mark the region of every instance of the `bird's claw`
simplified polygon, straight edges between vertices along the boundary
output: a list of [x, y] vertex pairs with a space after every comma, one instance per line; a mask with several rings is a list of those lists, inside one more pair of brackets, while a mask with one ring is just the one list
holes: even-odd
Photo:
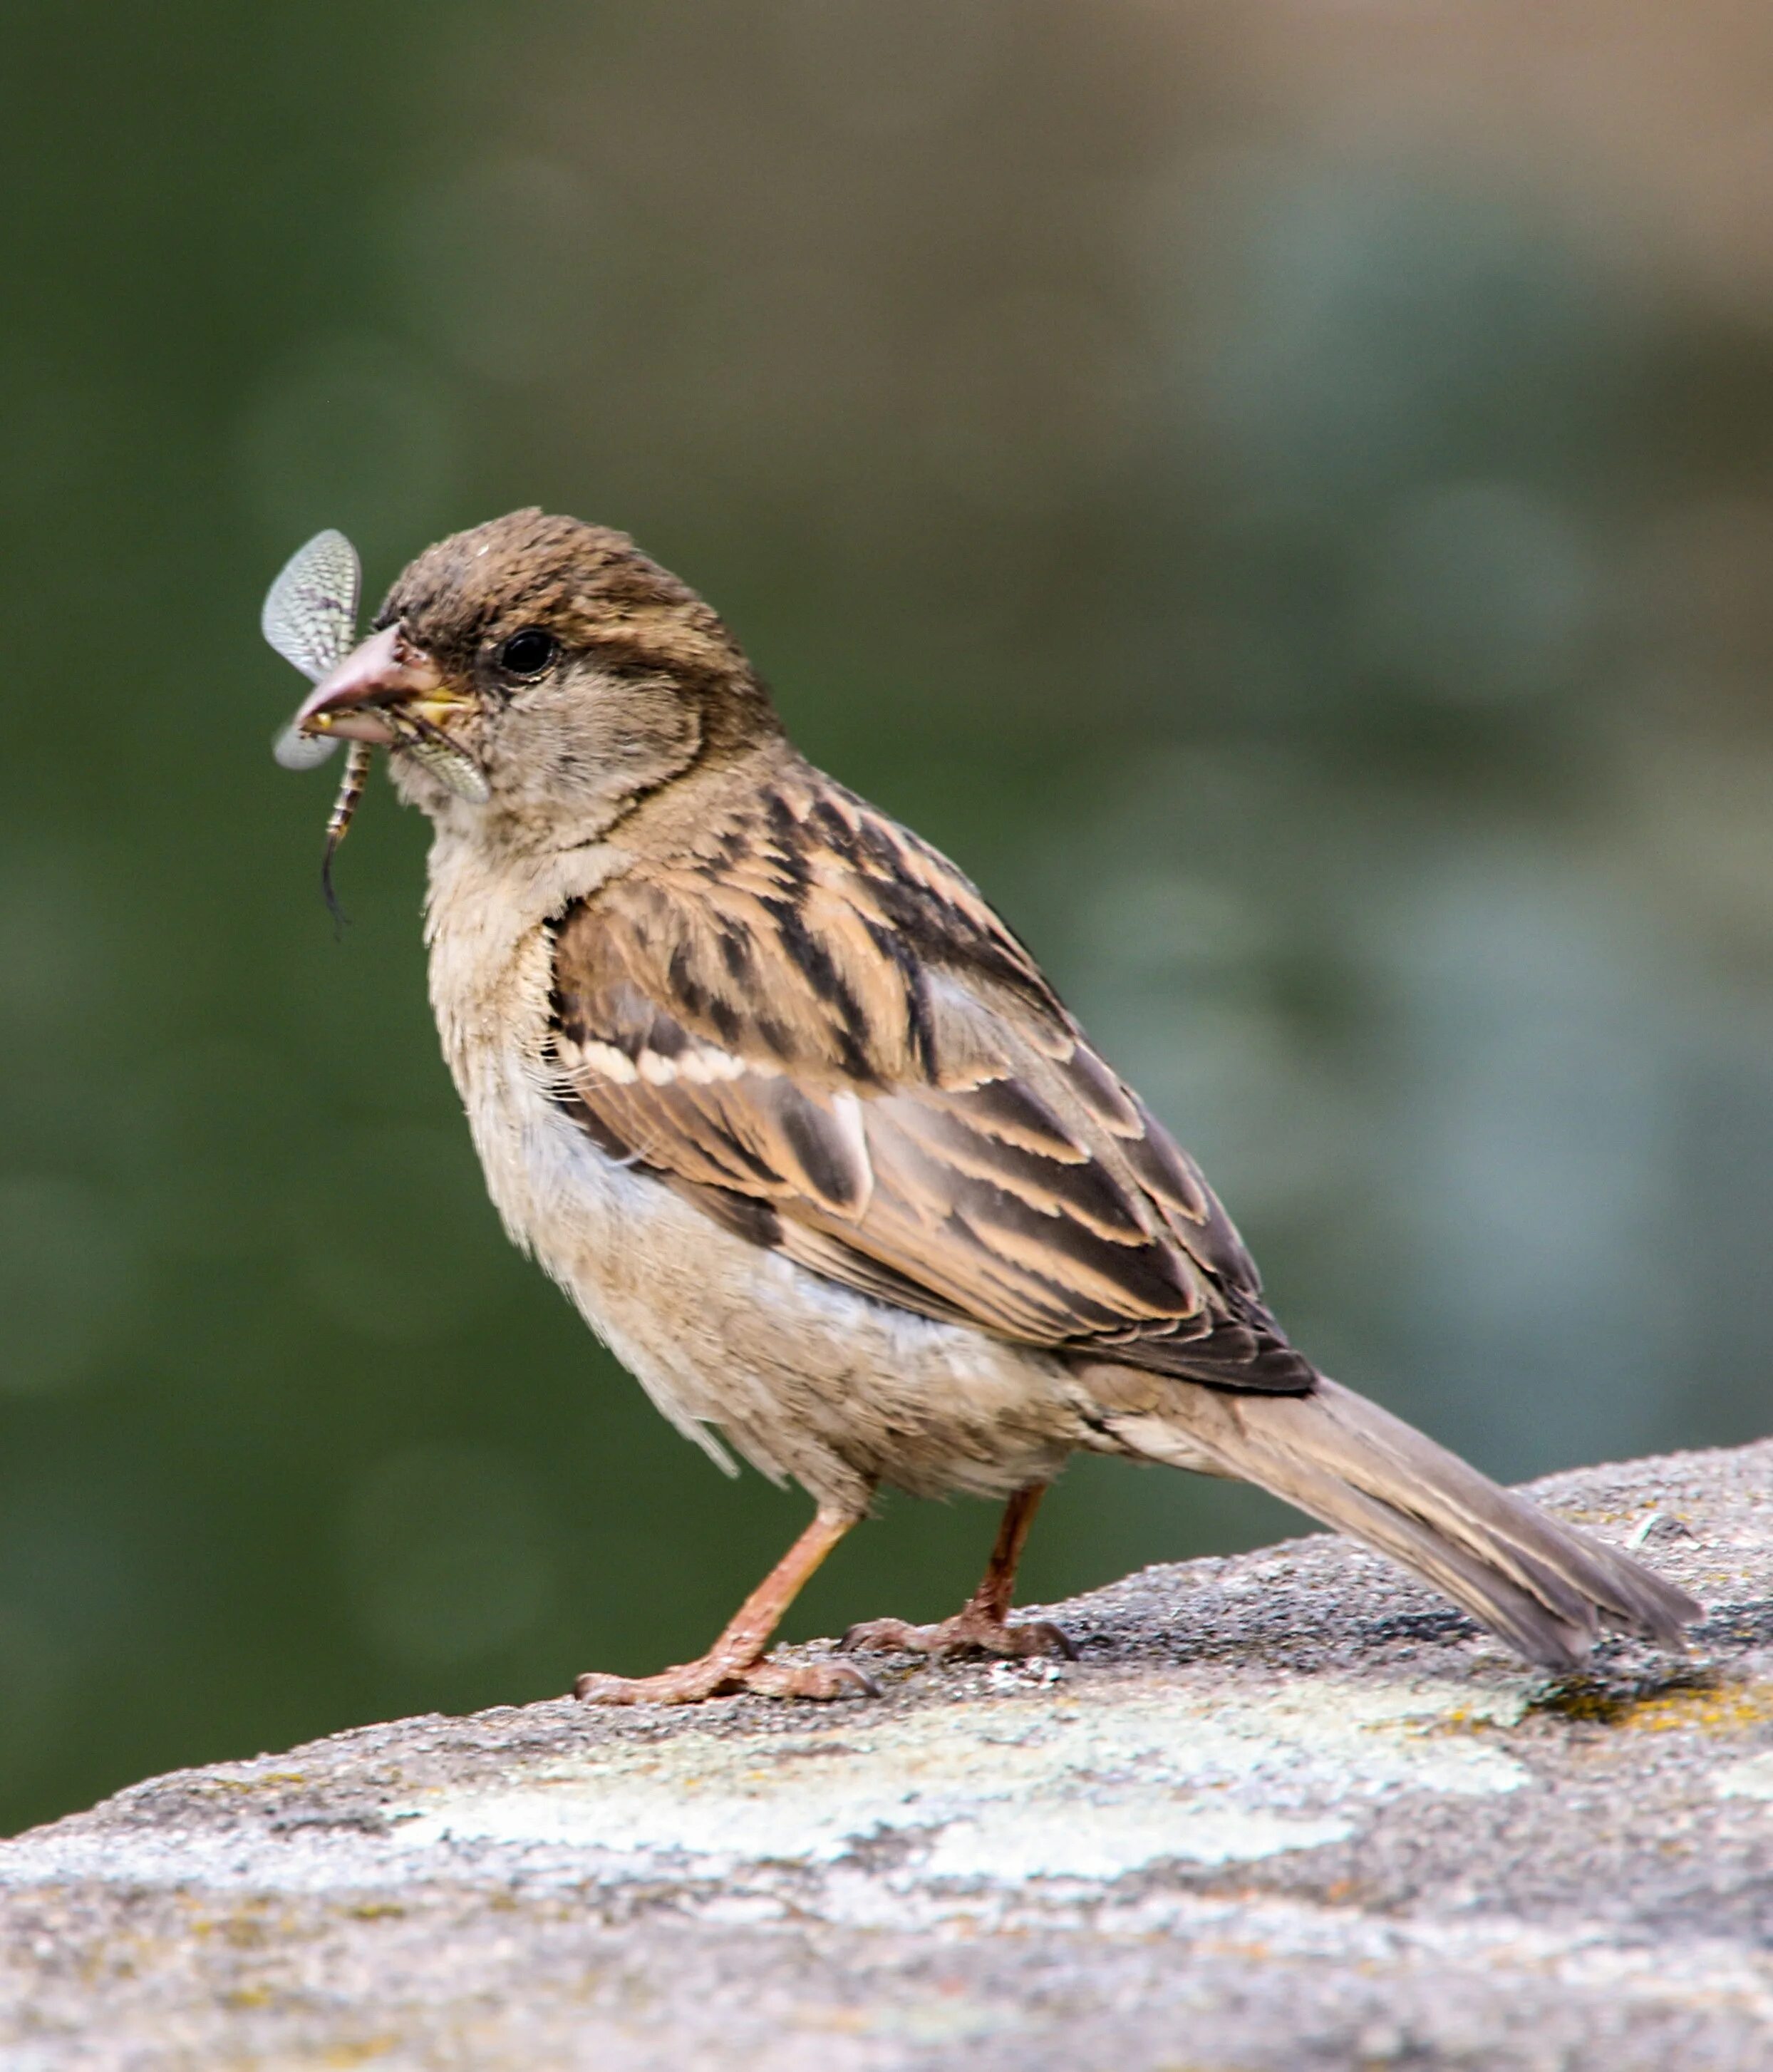
[[896, 1618], [884, 1618], [852, 1626], [839, 1644], [844, 1651], [874, 1651], [913, 1652], [939, 1659], [950, 1655], [974, 1651], [1013, 1659], [1049, 1654], [1075, 1661], [1077, 1650], [1061, 1628], [1047, 1621], [1032, 1621], [1016, 1625], [971, 1609], [938, 1624], [920, 1627]]
[[824, 1659], [794, 1663], [766, 1657], [743, 1674], [743, 1688], [765, 1696], [828, 1701], [847, 1697], [879, 1698], [880, 1687], [856, 1664]]
[[631, 1678], [593, 1671], [580, 1675], [574, 1685], [574, 1697], [588, 1704], [622, 1705], [645, 1704], [676, 1704], [697, 1703], [715, 1696], [749, 1692], [774, 1698], [829, 1701], [847, 1697], [878, 1697], [879, 1687], [854, 1663], [818, 1659], [795, 1663], [767, 1656], [746, 1664], [706, 1657], [650, 1676]]

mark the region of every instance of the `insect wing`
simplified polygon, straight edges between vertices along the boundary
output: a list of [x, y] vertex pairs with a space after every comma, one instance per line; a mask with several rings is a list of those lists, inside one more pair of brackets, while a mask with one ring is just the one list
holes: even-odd
[[280, 732], [273, 742], [273, 758], [285, 769], [299, 771], [316, 768], [334, 754], [340, 745], [338, 738], [305, 734], [292, 722]]
[[[330, 529], [318, 533], [291, 557], [268, 591], [261, 612], [261, 631], [270, 647], [312, 681], [319, 681], [348, 653], [355, 640], [361, 569], [355, 549], [342, 533]], [[336, 750], [337, 741], [303, 735], [292, 725], [283, 730], [273, 744], [274, 758], [285, 769], [304, 770], [315, 767]]]
[[268, 591], [261, 613], [261, 631], [269, 646], [312, 681], [318, 681], [344, 658], [355, 642], [361, 568], [354, 547], [343, 534], [330, 529], [317, 534], [291, 557]]

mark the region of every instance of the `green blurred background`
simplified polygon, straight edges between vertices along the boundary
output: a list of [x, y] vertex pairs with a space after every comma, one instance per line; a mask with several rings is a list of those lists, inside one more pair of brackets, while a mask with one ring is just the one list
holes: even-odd
[[[0, 94], [0, 483], [7, 665], [0, 853], [0, 1827], [13, 1829], [162, 1767], [255, 1751], [377, 1716], [558, 1694], [586, 1667], [638, 1671], [699, 1649], [802, 1520], [802, 1497], [720, 1476], [672, 1434], [495, 1226], [437, 1050], [417, 927], [425, 829], [376, 784], [340, 865], [352, 927], [335, 943], [316, 887], [328, 781], [279, 772], [267, 744], [302, 686], [258, 641], [258, 600], [285, 555], [322, 524], [355, 537], [374, 592], [439, 532], [531, 501], [628, 528], [735, 622], [810, 752], [958, 857], [1035, 947], [1102, 1042], [1199, 1153], [1263, 1260], [1278, 1310], [1319, 1359], [1504, 1474], [1761, 1432], [1773, 1334], [1773, 602], [1772, 19], [1734, 5], [1055, 4], [1055, 0], [682, 0], [669, 7], [384, 0], [261, 8], [12, 0]], [[1026, 1569], [1031, 1598], [1285, 1530], [1289, 1515], [1245, 1491], [1086, 1462], [1053, 1498]], [[952, 1609], [990, 1542], [984, 1509], [893, 1503], [818, 1578], [790, 1631]]]

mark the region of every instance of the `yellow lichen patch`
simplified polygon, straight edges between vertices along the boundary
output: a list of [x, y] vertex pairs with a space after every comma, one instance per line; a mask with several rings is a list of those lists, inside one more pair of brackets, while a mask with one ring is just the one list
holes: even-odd
[[307, 1782], [306, 1773], [288, 1771], [248, 1776], [211, 1774], [184, 1787], [199, 1798], [225, 1798], [232, 1796], [249, 1796], [272, 1789], [278, 1790]]
[[1413, 1729], [1418, 1738], [1451, 1737], [1492, 1734], [1516, 1725], [1529, 1708], [1525, 1700], [1515, 1700], [1508, 1695], [1488, 1694], [1480, 1704], [1455, 1706], [1437, 1717], [1429, 1718]]
[[218, 1934], [235, 1947], [254, 1947], [261, 1946], [267, 1938], [266, 1920], [272, 1903], [268, 1898], [255, 1897], [247, 1899], [226, 1914], [208, 1910], [197, 1915], [191, 1923], [191, 1932], [199, 1939]]
[[1535, 1702], [1532, 1710], [1615, 1729], [1655, 1733], [1686, 1731], [1718, 1736], [1745, 1732], [1773, 1720], [1773, 1679], [1726, 1684], [1695, 1679], [1646, 1692], [1619, 1692], [1596, 1685], [1567, 1684]]
[[1714, 1687], [1679, 1689], [1644, 1698], [1631, 1709], [1623, 1724], [1655, 1733], [1686, 1729], [1709, 1734], [1728, 1734], [1746, 1731], [1773, 1720], [1773, 1679]]

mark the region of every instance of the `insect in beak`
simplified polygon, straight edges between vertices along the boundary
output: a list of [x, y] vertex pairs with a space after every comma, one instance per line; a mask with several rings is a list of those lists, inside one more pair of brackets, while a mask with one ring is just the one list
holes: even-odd
[[332, 881], [332, 868], [336, 851], [345, 837], [365, 790], [373, 762], [374, 749], [371, 744], [353, 741], [349, 749], [341, 783], [326, 823], [321, 874], [322, 894], [336, 928], [344, 926], [347, 919], [336, 896]]
[[293, 723], [298, 732], [393, 747], [411, 754], [457, 796], [475, 803], [485, 803], [489, 793], [478, 763], [445, 732], [441, 721], [461, 713], [467, 701], [448, 687], [430, 656], [412, 643], [399, 625], [380, 628], [352, 650], [316, 687], [298, 710]]
[[355, 631], [361, 569], [354, 548], [343, 535], [330, 530], [316, 535], [292, 557], [266, 594], [261, 627], [268, 643], [316, 685], [274, 744], [275, 758], [286, 768], [318, 767], [344, 738], [351, 742], [345, 771], [328, 820], [322, 870], [322, 892], [336, 923], [343, 919], [330, 882], [333, 861], [363, 795], [376, 744], [410, 753], [458, 797], [481, 804], [489, 796], [485, 778], [475, 760], [445, 735], [430, 710], [453, 704], [429, 657], [407, 644], [397, 627], [385, 628], [359, 644]]

